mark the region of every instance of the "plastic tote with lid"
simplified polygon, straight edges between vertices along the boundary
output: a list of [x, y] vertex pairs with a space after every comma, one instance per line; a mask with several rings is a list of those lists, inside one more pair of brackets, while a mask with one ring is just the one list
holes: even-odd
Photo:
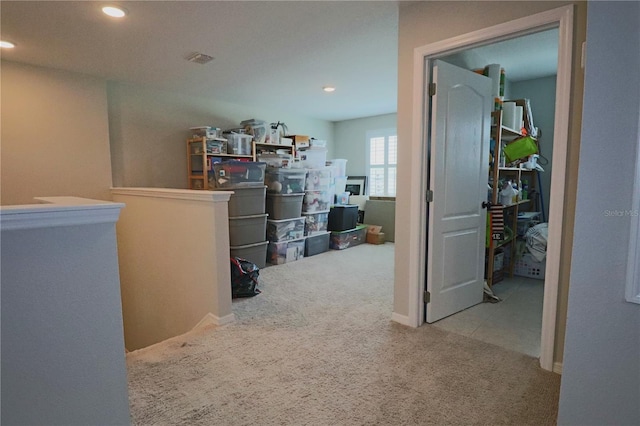
[[327, 166], [335, 167], [334, 168], [335, 172], [334, 177], [345, 177], [347, 176], [346, 171], [346, 165], [348, 160], [346, 159], [331, 159], [327, 161]]

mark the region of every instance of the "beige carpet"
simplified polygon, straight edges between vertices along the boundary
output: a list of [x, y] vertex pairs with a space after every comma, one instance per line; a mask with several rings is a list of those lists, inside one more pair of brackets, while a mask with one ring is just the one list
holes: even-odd
[[234, 301], [235, 323], [220, 327], [206, 327], [152, 347], [130, 353], [127, 357], [132, 421], [138, 425], [510, 425], [555, 425], [560, 376], [541, 370], [536, 359], [430, 326], [412, 329], [390, 321], [393, 296], [393, 243], [381, 246], [363, 245], [342, 251], [332, 251], [284, 265], [266, 267], [261, 272], [261, 296]]

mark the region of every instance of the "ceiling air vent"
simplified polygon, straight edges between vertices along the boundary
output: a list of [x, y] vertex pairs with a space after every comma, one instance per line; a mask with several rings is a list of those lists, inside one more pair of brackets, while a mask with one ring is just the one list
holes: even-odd
[[214, 57], [201, 53], [193, 53], [186, 58], [188, 61], [200, 64], [205, 64], [213, 60], [215, 58]]

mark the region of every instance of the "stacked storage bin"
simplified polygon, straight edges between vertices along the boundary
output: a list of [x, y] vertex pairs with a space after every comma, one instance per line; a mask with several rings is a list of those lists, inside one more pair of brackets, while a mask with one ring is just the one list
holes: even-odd
[[330, 244], [331, 249], [341, 250], [361, 244], [366, 241], [366, 225], [357, 225], [358, 209], [358, 205], [334, 205], [329, 212], [328, 223], [328, 230], [331, 231]]
[[300, 259], [304, 257], [304, 219], [301, 214], [305, 185], [306, 171], [302, 169], [268, 168], [265, 175], [265, 183], [267, 188], [266, 201], [266, 210], [269, 216], [267, 227], [267, 237], [269, 241], [267, 251], [267, 261], [272, 264], [281, 264]]
[[306, 169], [305, 194], [302, 210], [302, 213], [305, 219], [305, 256], [312, 256], [320, 253], [325, 252], [329, 249], [329, 233], [327, 229], [329, 209], [331, 205], [332, 194], [331, 187], [332, 172], [330, 167]]
[[266, 187], [264, 183], [264, 177], [266, 164], [257, 162], [228, 161], [214, 164], [216, 190], [224, 190], [233, 191], [228, 204], [229, 222], [230, 256], [243, 258], [255, 264], [260, 268], [264, 268], [266, 263], [266, 256], [268, 241], [266, 241], [266, 228], [268, 216], [265, 212], [265, 203]]

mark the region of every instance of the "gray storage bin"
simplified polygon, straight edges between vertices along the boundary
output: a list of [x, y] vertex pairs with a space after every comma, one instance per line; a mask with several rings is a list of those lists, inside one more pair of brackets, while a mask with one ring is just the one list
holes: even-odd
[[228, 189], [234, 192], [229, 199], [228, 210], [229, 217], [245, 216], [250, 215], [265, 214], [265, 206], [266, 186], [260, 187], [248, 187]]
[[266, 241], [252, 244], [237, 246], [230, 246], [230, 257], [237, 257], [245, 259], [255, 264], [261, 269], [265, 267], [267, 258], [267, 249], [269, 242]]
[[325, 252], [329, 250], [330, 240], [330, 232], [326, 232], [324, 233], [306, 237], [305, 242], [305, 249], [304, 256], [306, 257], [311, 256]]
[[269, 215], [270, 219], [276, 220], [289, 219], [301, 217], [302, 203], [305, 194], [270, 194], [268, 193], [266, 197], [266, 211]]
[[265, 241], [267, 217], [267, 214], [263, 214], [259, 215], [255, 215], [234, 217], [229, 217], [229, 234], [230, 246], [240, 246]]

